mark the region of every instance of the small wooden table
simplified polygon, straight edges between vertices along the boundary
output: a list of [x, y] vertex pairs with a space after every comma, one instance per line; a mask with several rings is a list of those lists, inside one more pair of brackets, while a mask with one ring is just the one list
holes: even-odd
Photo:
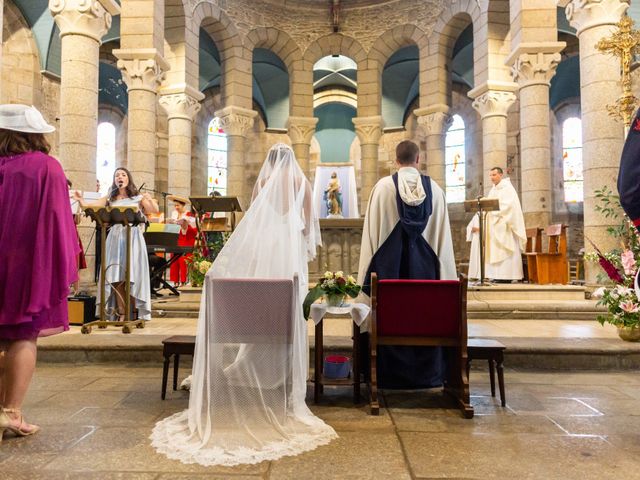
[[356, 404], [360, 402], [360, 383], [361, 385], [359, 358], [360, 331], [360, 327], [353, 319], [352, 313], [348, 311], [338, 313], [333, 310], [326, 312], [334, 316], [347, 317], [352, 321], [352, 342], [352, 370], [349, 378], [341, 379], [336, 379], [328, 378], [323, 375], [324, 354], [323, 345], [323, 317], [318, 321], [315, 326], [314, 389], [314, 403], [318, 403], [325, 386], [342, 386], [353, 385], [353, 400]]
[[177, 384], [179, 364], [179, 359], [180, 355], [194, 355], [195, 345], [195, 336], [171, 336], [162, 341], [163, 345], [163, 355], [164, 359], [161, 397], [164, 401], [166, 394], [170, 356], [174, 355], [173, 386], [173, 391], [177, 390]]
[[467, 353], [468, 357], [467, 364], [467, 377], [469, 378], [471, 360], [480, 359], [488, 360], [490, 376], [491, 392], [492, 397], [495, 397], [495, 370], [497, 370], [501, 402], [502, 407], [506, 406], [503, 366], [504, 356], [503, 352], [506, 348], [503, 344], [498, 341], [490, 339], [468, 339], [467, 346]]

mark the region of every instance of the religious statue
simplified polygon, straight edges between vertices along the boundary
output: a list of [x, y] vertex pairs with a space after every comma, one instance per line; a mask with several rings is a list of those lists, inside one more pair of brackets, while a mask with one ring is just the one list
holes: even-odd
[[342, 213], [342, 196], [340, 183], [335, 171], [331, 173], [331, 178], [324, 192], [323, 199], [326, 202], [328, 214], [327, 218], [343, 218]]

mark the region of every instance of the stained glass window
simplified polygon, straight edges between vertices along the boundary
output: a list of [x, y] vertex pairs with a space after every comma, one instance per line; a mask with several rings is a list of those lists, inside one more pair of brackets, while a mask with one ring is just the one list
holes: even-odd
[[116, 166], [116, 133], [114, 125], [108, 122], [103, 122], [98, 125], [97, 132], [96, 176], [100, 186], [100, 191], [103, 195], [107, 194], [113, 182], [113, 176]]
[[465, 201], [465, 125], [461, 115], [454, 115], [452, 123], [446, 134], [445, 141], [446, 187], [446, 193], [447, 203], [459, 203]]
[[582, 202], [584, 197], [583, 194], [583, 171], [582, 148], [582, 139], [581, 118], [573, 117], [564, 121], [562, 129], [563, 145], [563, 153], [562, 157], [564, 186], [564, 194], [565, 202]]
[[210, 123], [208, 129], [208, 178], [207, 189], [208, 193], [215, 191], [219, 192], [224, 197], [227, 193], [227, 177], [228, 173], [227, 156], [227, 137], [222, 128], [218, 118], [214, 118]]

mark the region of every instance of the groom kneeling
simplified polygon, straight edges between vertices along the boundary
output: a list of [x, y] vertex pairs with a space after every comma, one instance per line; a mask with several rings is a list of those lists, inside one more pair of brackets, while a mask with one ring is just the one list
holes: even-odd
[[[379, 279], [432, 279], [453, 280], [457, 278], [446, 200], [443, 190], [427, 176], [421, 175], [418, 170], [419, 150], [417, 145], [410, 141], [403, 141], [396, 148], [397, 173], [379, 180], [372, 191], [364, 221], [358, 279], [363, 285], [363, 292], [370, 295], [370, 278], [372, 272], [376, 272]], [[379, 346], [378, 351], [378, 383], [381, 388], [429, 388], [443, 385], [444, 366], [441, 348], [435, 347], [411, 347]], [[368, 335], [364, 335], [365, 341], [368, 345]], [[368, 346], [360, 351], [368, 352]], [[368, 355], [363, 360], [368, 364]]]

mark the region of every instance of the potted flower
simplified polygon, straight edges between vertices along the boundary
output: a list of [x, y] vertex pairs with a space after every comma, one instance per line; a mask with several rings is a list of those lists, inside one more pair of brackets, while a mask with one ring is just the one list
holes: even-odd
[[186, 260], [188, 267], [188, 272], [190, 283], [192, 287], [199, 287], [203, 286], [205, 275], [213, 263], [202, 256], [198, 250], [196, 250], [191, 257]]
[[607, 276], [598, 278], [608, 280], [608, 285], [598, 288], [592, 296], [599, 299], [598, 304], [607, 307], [607, 314], [598, 316], [599, 324], [610, 323], [617, 327], [619, 336], [624, 340], [631, 341], [640, 341], [640, 302], [634, 288], [634, 282], [638, 269], [638, 260], [640, 256], [640, 240], [637, 229], [621, 211], [619, 200], [609, 189], [596, 190], [596, 198], [600, 201], [595, 210], [601, 212], [606, 218], [620, 219], [620, 225], [608, 228], [608, 233], [618, 239], [621, 248], [603, 253], [589, 240], [596, 252], [585, 255], [585, 259], [598, 263]]
[[327, 271], [319, 281], [315, 287], [310, 290], [304, 301], [304, 308], [305, 318], [308, 318], [311, 304], [324, 295], [327, 305], [334, 307], [341, 306], [347, 296], [354, 299], [360, 292], [361, 286], [357, 284], [356, 280], [352, 275], [345, 276], [343, 271], [332, 272]]

